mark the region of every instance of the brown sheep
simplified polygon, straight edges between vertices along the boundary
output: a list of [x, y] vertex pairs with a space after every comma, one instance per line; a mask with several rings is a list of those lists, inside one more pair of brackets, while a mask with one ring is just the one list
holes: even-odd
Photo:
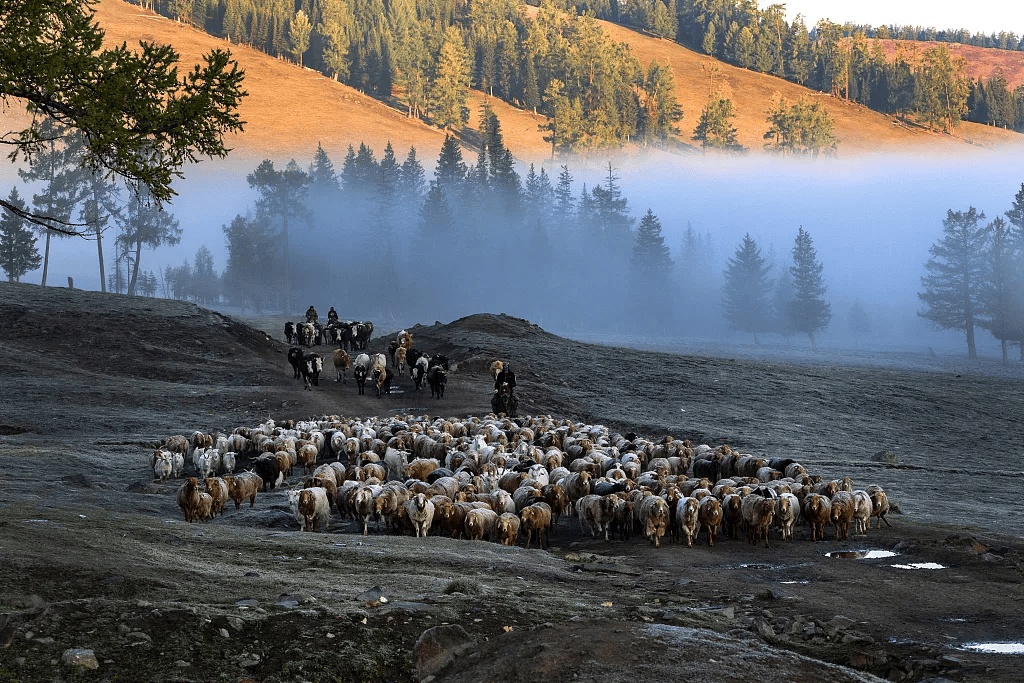
[[485, 536], [488, 537], [492, 536], [498, 519], [498, 514], [488, 507], [473, 508], [466, 512], [464, 520], [464, 533], [467, 539], [472, 540], [484, 540]]
[[184, 514], [186, 522], [190, 522], [199, 514], [201, 503], [198, 478], [193, 477], [189, 477], [178, 490], [176, 496], [177, 503], [182, 510]]
[[204, 483], [207, 491], [212, 497], [211, 512], [211, 516], [215, 516], [219, 514], [223, 514], [224, 508], [229, 498], [228, 486], [225, 480], [219, 477], [206, 478]]
[[747, 526], [748, 540], [751, 544], [756, 544], [757, 540], [763, 535], [765, 542], [765, 548], [769, 547], [769, 529], [774, 516], [774, 499], [764, 497], [755, 493], [752, 493], [743, 498], [741, 508], [743, 519]]
[[529, 548], [534, 531], [536, 531], [540, 548], [542, 549], [550, 545], [546, 541], [546, 531], [551, 527], [551, 507], [546, 503], [540, 501], [522, 509], [520, 516], [527, 535], [526, 548]]
[[542, 487], [541, 492], [541, 496], [544, 500], [551, 507], [552, 513], [552, 525], [556, 524], [569, 505], [568, 498], [563, 487], [557, 484], [549, 484]]
[[837, 540], [843, 540], [848, 538], [850, 525], [855, 509], [855, 502], [852, 494], [844, 490], [840, 490], [831, 497], [830, 521], [835, 527], [835, 536]]
[[668, 503], [659, 496], [649, 495], [642, 500], [640, 506], [640, 519], [644, 534], [656, 547], [660, 549], [660, 539], [665, 533], [669, 524], [670, 512]]
[[515, 514], [506, 512], [501, 514], [498, 519], [496, 524], [495, 531], [498, 541], [503, 544], [509, 546], [517, 545], [519, 531], [521, 522], [519, 517]]
[[298, 462], [302, 464], [303, 470], [303, 474], [311, 473], [316, 467], [316, 462], [318, 455], [318, 450], [316, 446], [312, 444], [304, 444], [298, 451]]
[[713, 546], [715, 536], [723, 518], [723, 510], [722, 503], [716, 498], [710, 496], [700, 500], [698, 510], [698, 519], [701, 529], [705, 531], [707, 535], [708, 545]]
[[236, 510], [238, 510], [242, 500], [248, 499], [250, 503], [250, 508], [254, 507], [254, 503], [257, 493], [263, 489], [263, 480], [259, 475], [252, 471], [247, 471], [239, 474], [224, 478], [228, 486], [229, 495], [236, 505]]
[[200, 522], [205, 522], [213, 518], [213, 514], [212, 510], [213, 506], [213, 498], [209, 493], [203, 492], [199, 492], [199, 501], [197, 509], [194, 515]]
[[[882, 487], [875, 485], [871, 485], [866, 491], [870, 497], [872, 502], [872, 509], [871, 516], [878, 518], [877, 528], [880, 528], [881, 521], [885, 521], [887, 527], [892, 527], [886, 518], [886, 514], [890, 511], [890, 505], [886, 494]], [[870, 519], [868, 525], [870, 529]]]
[[814, 493], [805, 495], [802, 506], [802, 515], [808, 522], [811, 527], [812, 541], [824, 540], [824, 531], [826, 524], [830, 522], [831, 506], [830, 499], [820, 494]]

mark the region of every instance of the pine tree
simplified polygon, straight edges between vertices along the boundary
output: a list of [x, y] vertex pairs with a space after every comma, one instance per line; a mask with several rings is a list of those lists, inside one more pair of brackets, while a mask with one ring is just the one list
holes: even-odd
[[1007, 346], [1009, 342], [1021, 342], [1024, 338], [1024, 267], [1024, 244], [1012, 228], [1000, 216], [986, 227], [989, 234], [989, 243], [987, 253], [987, 275], [982, 296], [986, 321], [978, 323], [988, 330], [1001, 344], [1003, 365], [1007, 363]]
[[634, 240], [629, 262], [630, 273], [629, 312], [631, 318], [639, 317], [650, 326], [664, 328], [666, 324], [674, 319], [674, 300], [671, 284], [673, 265], [669, 247], [665, 243], [660, 222], [650, 208], [641, 220]]
[[943, 238], [932, 245], [929, 251], [931, 258], [924, 264], [928, 274], [921, 279], [925, 291], [917, 293], [926, 308], [917, 314], [932, 322], [936, 328], [958, 330], [965, 333], [969, 359], [977, 359], [974, 327], [984, 321], [982, 314], [984, 310], [983, 294], [987, 272], [986, 256], [989, 242], [989, 230], [979, 223], [986, 217], [971, 206], [967, 212], [948, 210], [943, 223]]
[[817, 350], [815, 339], [816, 333], [827, 328], [832, 316], [829, 303], [822, 298], [827, 290], [822, 277], [823, 266], [818, 260], [811, 236], [801, 226], [792, 250], [793, 264], [790, 269], [794, 291], [794, 298], [788, 305], [787, 310], [789, 321], [794, 331], [806, 333], [810, 339], [812, 350]]
[[270, 220], [279, 219], [281, 227], [280, 234], [282, 265], [280, 286], [284, 289], [286, 310], [289, 306], [291, 289], [290, 270], [289, 221], [293, 218], [298, 218], [311, 225], [314, 218], [306, 203], [308, 191], [308, 174], [300, 169], [295, 161], [291, 160], [281, 171], [275, 169], [272, 161], [264, 160], [247, 178], [248, 185], [260, 194], [256, 204], [257, 212], [267, 216]]
[[467, 169], [460, 146], [456, 138], [446, 133], [434, 173], [434, 177], [448, 195], [457, 190], [466, 179]]
[[431, 84], [431, 101], [432, 117], [435, 124], [450, 131], [461, 128], [468, 119], [468, 111], [466, 105], [470, 84], [470, 75], [471, 67], [470, 60], [458, 29], [453, 26], [446, 28], [444, 39], [438, 57], [434, 80]]
[[729, 258], [724, 272], [723, 305], [727, 321], [732, 329], [753, 334], [755, 344], [759, 344], [758, 333], [771, 331], [769, 291], [769, 274], [771, 267], [763, 256], [755, 240], [747, 233], [735, 252], [734, 258]]
[[855, 339], [859, 339], [872, 331], [872, 322], [867, 312], [859, 299], [855, 299], [848, 312], [847, 322], [849, 332]]
[[[31, 270], [35, 270], [41, 265], [42, 259], [36, 247], [36, 239], [25, 218], [3, 206], [0, 221], [0, 266], [6, 274], [9, 282], [19, 282], [21, 277]], [[24, 210], [26, 206], [15, 186], [7, 199], [8, 204], [18, 210]]]
[[730, 120], [735, 116], [733, 105], [729, 98], [720, 97], [710, 100], [703, 110], [697, 126], [694, 130], [692, 137], [693, 141], [699, 141], [703, 150], [710, 148], [721, 151], [734, 152], [745, 152], [745, 148], [737, 142], [737, 129], [731, 126]]
[[619, 178], [615, 173], [610, 161], [607, 168], [608, 172], [604, 184], [595, 187], [592, 192], [592, 197], [596, 221], [594, 226], [598, 232], [598, 236], [608, 243], [614, 243], [631, 236], [632, 226], [635, 219], [629, 215], [628, 204], [628, 199], [623, 196], [617, 181]]
[[341, 194], [341, 184], [335, 172], [332, 161], [322, 147], [319, 142], [308, 170], [309, 193], [320, 199], [335, 199]]
[[415, 147], [411, 147], [401, 168], [399, 187], [399, 193], [402, 200], [410, 205], [418, 206], [422, 200], [423, 196], [426, 191], [426, 182], [424, 169], [418, 160]]
[[312, 30], [312, 26], [306, 13], [300, 8], [288, 23], [288, 36], [289, 50], [296, 58], [301, 67], [303, 54], [310, 48], [310, 35]]

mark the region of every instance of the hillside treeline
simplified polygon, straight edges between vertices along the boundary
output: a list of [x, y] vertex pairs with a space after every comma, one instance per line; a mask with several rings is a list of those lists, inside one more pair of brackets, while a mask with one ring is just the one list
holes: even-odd
[[[666, 65], [640, 63], [625, 44], [609, 40], [594, 21], [594, 17], [639, 27], [656, 35], [678, 41], [730, 64], [775, 76], [940, 130], [950, 131], [963, 119], [1024, 131], [1024, 85], [1010, 90], [1001, 75], [983, 82], [966, 78], [964, 64], [941, 44], [922, 50], [902, 48], [889, 60], [872, 36], [893, 35], [890, 29], [842, 25], [824, 20], [809, 29], [800, 16], [787, 23], [782, 4], [762, 9], [749, 0], [641, 0], [636, 2], [544, 0], [532, 19], [526, 16], [521, 0], [327, 0], [139, 0], [164, 15], [196, 25], [210, 33], [310, 67], [437, 125], [456, 130], [467, 122], [467, 89], [474, 87], [518, 107], [541, 112], [549, 118], [547, 138], [556, 150], [585, 150], [635, 141], [645, 144], [665, 142], [681, 115], [674, 93], [673, 73]], [[999, 34], [990, 41], [1019, 47], [1015, 34]]]

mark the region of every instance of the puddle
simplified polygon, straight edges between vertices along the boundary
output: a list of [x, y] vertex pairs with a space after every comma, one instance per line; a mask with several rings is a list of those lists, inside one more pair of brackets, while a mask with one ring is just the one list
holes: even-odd
[[889, 558], [898, 555], [896, 552], [884, 550], [851, 550], [849, 551], [836, 551], [825, 553], [826, 556], [831, 558], [852, 559], [876, 559]]
[[782, 581], [779, 583], [786, 585], [797, 585], [795, 584], [803, 585], [808, 584], [811, 582], [808, 580], [790, 580], [786, 581]]
[[946, 567], [938, 563], [930, 562], [922, 562], [924, 563], [901, 564], [890, 565], [895, 568], [912, 570], [917, 569], [936, 570], [945, 569]]
[[961, 646], [961, 649], [987, 653], [1002, 654], [1024, 654], [1024, 642], [990, 642], [986, 643], [967, 643]]

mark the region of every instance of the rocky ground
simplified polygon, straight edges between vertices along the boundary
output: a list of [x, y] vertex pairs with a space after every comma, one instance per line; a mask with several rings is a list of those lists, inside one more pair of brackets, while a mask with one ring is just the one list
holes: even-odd
[[[816, 362], [638, 351], [569, 341], [515, 318], [482, 314], [446, 325], [412, 326], [418, 349], [447, 353], [458, 364], [440, 401], [402, 379], [391, 397], [357, 396], [354, 384], [326, 380], [310, 393], [292, 379], [279, 319], [240, 322], [184, 303], [5, 283], [0, 286], [0, 640], [0, 680], [263, 681], [386, 680], [648, 680], [898, 680], [1017, 681], [1022, 657], [964, 650], [966, 643], [1024, 641], [1020, 415], [1024, 406], [1020, 374], [855, 362], [827, 353]], [[565, 519], [556, 526], [548, 551], [447, 539], [357, 535], [352, 524], [335, 519], [327, 534], [300, 534], [280, 492], [205, 524], [186, 524], [173, 500], [177, 483], [154, 483], [148, 461], [152, 446], [165, 436], [322, 415], [482, 415], [489, 411], [488, 363], [496, 356], [516, 363], [523, 412], [546, 413], [657, 437], [667, 433], [759, 455], [795, 457], [825, 476], [851, 475], [856, 485], [882, 484], [899, 507], [892, 526], [844, 541], [811, 542], [804, 528], [790, 544], [774, 539], [770, 548], [725, 539], [711, 548], [588, 538]], [[828, 557], [826, 552], [892, 550], [894, 557], [874, 559]], [[901, 569], [926, 562], [943, 569]]]

